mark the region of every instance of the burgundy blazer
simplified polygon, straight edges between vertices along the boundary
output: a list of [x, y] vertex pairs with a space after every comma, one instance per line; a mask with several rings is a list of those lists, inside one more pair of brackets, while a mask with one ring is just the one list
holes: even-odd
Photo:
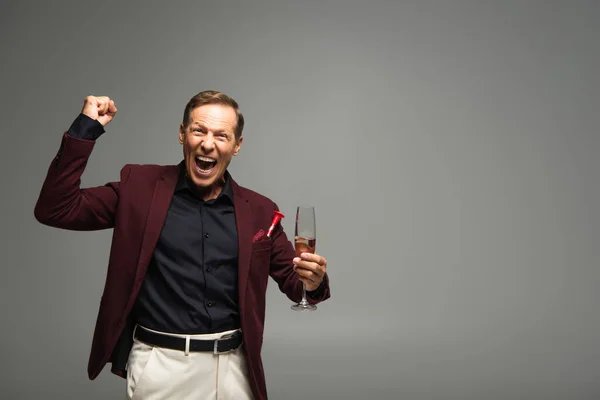
[[[96, 378], [107, 363], [112, 363], [111, 372], [125, 378], [125, 365], [132, 344], [131, 333], [133, 322], [130, 317], [130, 312], [138, 294], [163, 225], [177, 181], [178, 169], [177, 165], [125, 165], [120, 172], [120, 181], [108, 183], [102, 186], [80, 189], [80, 179], [94, 146], [95, 141], [73, 138], [64, 132], [59, 150], [49, 168], [33, 213], [40, 223], [53, 227], [78, 231], [88, 231], [113, 228], [113, 233], [106, 280], [99, 308], [88, 365], [88, 375], [91, 380]], [[265, 301], [268, 277], [272, 277], [280, 289], [293, 302], [301, 300], [302, 285], [292, 268], [292, 259], [295, 255], [294, 248], [279, 223], [270, 238], [256, 234], [262, 230], [267, 232], [277, 205], [268, 198], [232, 182], [235, 212], [239, 241], [238, 287], [241, 327], [244, 334], [244, 351], [247, 361], [249, 382], [256, 400], [268, 399], [261, 355], [265, 314]], [[329, 277], [325, 275], [326, 288], [319, 298], [308, 298], [314, 305], [329, 298]]]

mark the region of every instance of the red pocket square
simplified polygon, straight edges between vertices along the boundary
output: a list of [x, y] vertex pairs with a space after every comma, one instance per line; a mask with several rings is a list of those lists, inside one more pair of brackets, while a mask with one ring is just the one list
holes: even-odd
[[265, 233], [263, 229], [261, 229], [254, 235], [253, 239], [253, 243], [257, 242], [260, 239], [265, 235]]

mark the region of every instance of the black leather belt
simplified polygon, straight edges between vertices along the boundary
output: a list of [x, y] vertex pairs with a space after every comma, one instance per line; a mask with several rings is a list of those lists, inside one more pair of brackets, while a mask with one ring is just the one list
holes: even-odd
[[[213, 352], [213, 354], [220, 354], [229, 352], [238, 348], [243, 342], [242, 332], [238, 330], [215, 339], [198, 339], [190, 338], [188, 352]], [[156, 333], [145, 329], [143, 327], [137, 326], [134, 337], [148, 344], [175, 350], [186, 351], [186, 338], [170, 336], [170, 335]]]

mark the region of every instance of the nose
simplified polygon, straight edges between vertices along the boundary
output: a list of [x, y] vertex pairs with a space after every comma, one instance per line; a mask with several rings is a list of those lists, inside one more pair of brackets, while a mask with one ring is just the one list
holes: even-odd
[[211, 152], [214, 149], [215, 145], [215, 141], [213, 135], [209, 132], [210, 133], [206, 134], [201, 142], [201, 146], [203, 150], [207, 153]]

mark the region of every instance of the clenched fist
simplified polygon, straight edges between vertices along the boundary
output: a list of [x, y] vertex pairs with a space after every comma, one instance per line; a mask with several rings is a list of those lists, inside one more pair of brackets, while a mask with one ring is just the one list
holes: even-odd
[[105, 96], [87, 96], [85, 99], [83, 108], [81, 113], [91, 118], [96, 120], [105, 126], [113, 119], [117, 111], [113, 100]]

